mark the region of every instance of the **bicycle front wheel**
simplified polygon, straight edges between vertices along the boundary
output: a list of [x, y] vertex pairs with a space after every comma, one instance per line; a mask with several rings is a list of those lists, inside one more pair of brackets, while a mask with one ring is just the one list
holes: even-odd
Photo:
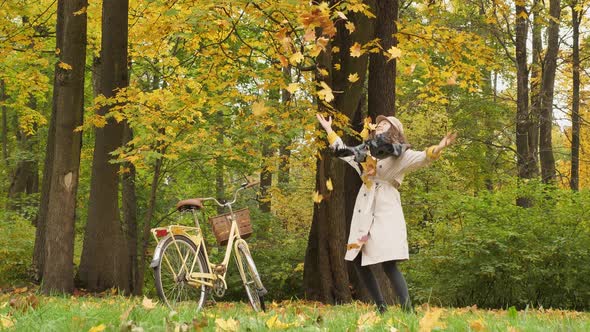
[[197, 312], [202, 308], [206, 300], [209, 289], [205, 284], [198, 287], [193, 286], [188, 283], [188, 276], [194, 261], [193, 273], [209, 273], [209, 268], [203, 250], [196, 252], [197, 248], [194, 242], [181, 234], [167, 239], [162, 248], [162, 252], [160, 260], [158, 264], [154, 269], [155, 277], [155, 285], [159, 296], [171, 309], [176, 310], [181, 306], [192, 304], [192, 301], [197, 301]]
[[253, 309], [258, 312], [261, 311], [265, 311], [265, 307], [263, 295], [266, 291], [262, 285], [258, 272], [248, 249], [245, 243], [238, 243], [236, 246], [236, 259], [239, 271], [245, 287], [248, 298]]

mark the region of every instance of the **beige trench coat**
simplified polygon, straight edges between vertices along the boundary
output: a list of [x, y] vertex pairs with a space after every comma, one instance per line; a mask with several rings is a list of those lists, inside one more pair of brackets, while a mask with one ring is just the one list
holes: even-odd
[[[424, 151], [407, 150], [398, 158], [390, 157], [376, 161], [376, 175], [368, 177], [368, 181], [361, 187], [357, 196], [352, 220], [345, 259], [351, 262], [362, 251], [362, 266], [393, 260], [409, 260], [409, 255], [406, 226], [399, 193], [396, 187], [402, 184], [405, 174], [428, 165], [438, 157], [432, 153], [434, 146]], [[352, 166], [360, 176], [364, 174], [353, 156], [339, 158]], [[329, 137], [331, 149], [336, 149], [345, 143], [333, 133]]]

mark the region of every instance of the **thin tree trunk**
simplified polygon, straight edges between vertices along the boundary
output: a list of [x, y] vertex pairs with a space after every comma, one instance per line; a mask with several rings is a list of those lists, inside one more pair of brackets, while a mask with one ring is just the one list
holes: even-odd
[[[224, 163], [223, 156], [221, 153], [215, 158], [216, 184], [216, 196], [219, 200], [225, 198], [224, 168]], [[220, 126], [219, 131], [217, 137], [217, 144], [220, 148], [224, 143], [224, 139], [225, 131], [223, 125], [223, 114], [220, 110], [218, 113], [218, 123]], [[217, 205], [217, 212], [220, 214], [224, 212], [224, 208]]]
[[[78, 185], [80, 156], [82, 139], [81, 133], [73, 130], [82, 124], [83, 114], [84, 78], [86, 52], [87, 14], [75, 15], [73, 14], [88, 5], [87, 0], [58, 0], [57, 44], [60, 49], [60, 61], [55, 65], [54, 108], [52, 112], [55, 124], [54, 148], [48, 147], [48, 151], [53, 150], [46, 158], [51, 161], [50, 172], [47, 180], [49, 188], [47, 192], [47, 210], [42, 219], [45, 227], [42, 292], [73, 292], [73, 272], [74, 232], [76, 201], [76, 194]], [[72, 69], [65, 69], [59, 66], [60, 62], [70, 65]], [[47, 142], [52, 143], [51, 132]]]
[[270, 146], [270, 142], [267, 138], [263, 141], [262, 154], [262, 169], [260, 175], [260, 186], [259, 209], [263, 212], [267, 212], [267, 213], [271, 211], [271, 199], [269, 191], [272, 185], [272, 173], [269, 168], [270, 164], [269, 163], [273, 156], [273, 150]]
[[[126, 171], [122, 175], [122, 204], [123, 218], [127, 237], [129, 256], [129, 282], [131, 286], [131, 293], [135, 295], [142, 295], [142, 284], [139, 283], [139, 274], [138, 270], [139, 266], [138, 255], [138, 234], [137, 211], [137, 198], [135, 182], [136, 178], [136, 171], [135, 166], [131, 163], [125, 163]], [[124, 124], [124, 145], [133, 139], [133, 132], [126, 121]]]
[[7, 112], [6, 107], [4, 104], [8, 97], [6, 94], [6, 89], [4, 81], [0, 79], [0, 106], [2, 113], [2, 154], [6, 168], [9, 169], [8, 148], [8, 127]]
[[580, 116], [579, 112], [580, 104], [580, 61], [579, 38], [579, 30], [581, 19], [581, 13], [575, 9], [578, 1], [574, 1], [571, 5], [572, 15], [573, 38], [572, 71], [572, 132], [571, 155], [571, 167], [570, 188], [575, 191], [579, 191], [579, 160], [580, 138]]
[[140, 266], [138, 272], [139, 276], [138, 277], [139, 282], [138, 285], [142, 286], [144, 283], [147, 258], [147, 247], [150, 240], [150, 231], [153, 218], [155, 212], [155, 208], [157, 195], [158, 183], [159, 185], [161, 170], [163, 161], [161, 158], [156, 160], [154, 167], [154, 174], [152, 180], [148, 205], [146, 216], [144, 220], [142, 235], [142, 241], [140, 255]]
[[[527, 47], [526, 43], [527, 37], [527, 12], [524, 3], [516, 2], [516, 38], [515, 42], [516, 54], [517, 78], [517, 102], [516, 125], [516, 139], [517, 155], [518, 177], [521, 179], [530, 179], [532, 176], [529, 161], [529, 153], [530, 154], [528, 141], [529, 117], [529, 101], [527, 55]], [[523, 197], [517, 198], [517, 204], [522, 207], [527, 207], [531, 205], [530, 199]]]
[[[282, 141], [279, 150], [280, 158], [279, 163], [278, 180], [279, 188], [284, 189], [288, 186], [290, 179], [290, 161], [291, 151], [290, 146], [292, 142], [290, 137], [286, 136]], [[284, 108], [284, 112], [289, 112], [289, 107], [291, 100], [291, 93], [286, 89], [281, 89], [281, 102]], [[282, 69], [283, 74], [286, 83], [291, 82], [291, 67], [287, 66]]]
[[531, 172], [531, 177], [537, 177], [539, 174], [538, 164], [539, 158], [539, 132], [540, 120], [541, 98], [541, 82], [543, 69], [542, 49], [543, 49], [541, 33], [542, 29], [540, 14], [543, 3], [539, 0], [534, 0], [532, 10], [533, 14], [532, 21], [532, 59], [530, 79], [530, 91], [531, 105], [529, 115], [528, 146], [529, 151], [527, 160], [527, 164]]
[[[78, 277], [81, 283], [89, 290], [98, 291], [116, 287], [125, 292], [130, 291], [129, 260], [127, 242], [123, 233], [119, 207], [119, 165], [110, 163], [110, 153], [122, 145], [123, 137], [123, 124], [110, 119], [105, 127], [95, 129], [95, 142], [87, 224], [85, 232], [84, 244]], [[128, 22], [128, 0], [103, 0], [100, 76], [100, 93], [108, 98], [115, 96], [117, 89], [128, 86], [127, 50]], [[98, 113], [103, 116], [110, 110], [108, 106], [100, 109]]]
[[542, 181], [545, 183], [554, 183], [556, 179], [555, 159], [553, 153], [552, 140], [553, 110], [554, 89], [556, 69], [556, 62], [559, 49], [559, 25], [561, 8], [560, 5], [561, 0], [550, 0], [549, 17], [549, 26], [547, 30], [548, 40], [547, 50], [544, 61], [542, 82], [541, 101], [540, 128], [540, 149], [541, 171]]
[[[346, 248], [347, 234], [350, 223], [345, 212], [347, 201], [345, 196], [347, 191], [355, 189], [345, 187], [345, 170], [348, 165], [334, 157], [329, 149], [320, 150], [321, 157], [317, 160], [316, 186], [322, 194], [328, 196], [328, 191], [325, 183], [328, 178], [332, 178], [333, 188], [326, 200], [314, 205], [313, 219], [309, 236], [305, 260], [304, 283], [305, 294], [308, 299], [318, 300], [327, 303], [338, 303], [347, 302], [352, 299], [349, 282], [348, 267], [344, 259]], [[318, 75], [317, 80], [326, 82], [335, 91], [343, 91], [343, 93], [336, 94], [332, 106], [346, 116], [352, 119], [357, 109], [363, 90], [360, 82], [364, 82], [366, 76], [368, 60], [368, 55], [364, 54], [357, 58], [351, 57], [348, 52], [331, 53], [332, 46], [337, 46], [342, 50], [349, 50], [355, 41], [364, 44], [373, 38], [374, 34], [372, 21], [361, 14], [349, 13], [349, 20], [353, 22], [357, 28], [353, 35], [349, 35], [342, 22], [337, 23], [337, 33], [333, 40], [318, 57], [318, 68], [328, 70], [329, 75], [324, 77]], [[359, 82], [352, 85], [347, 80], [348, 75], [356, 72], [359, 76]], [[322, 103], [318, 103], [320, 112], [328, 111]], [[334, 70], [334, 63], [338, 63], [342, 66], [339, 71]]]
[[[27, 195], [38, 192], [38, 184], [39, 180], [38, 171], [38, 164], [35, 153], [37, 140], [35, 135], [30, 135], [19, 129], [17, 124], [16, 129], [16, 134], [19, 150], [23, 152], [24, 157], [20, 158], [13, 173], [11, 184], [9, 188], [8, 195], [9, 198], [17, 198], [23, 194], [27, 194]], [[32, 110], [37, 108], [35, 97], [30, 94], [28, 105]], [[18, 206], [10, 204], [14, 209]]]

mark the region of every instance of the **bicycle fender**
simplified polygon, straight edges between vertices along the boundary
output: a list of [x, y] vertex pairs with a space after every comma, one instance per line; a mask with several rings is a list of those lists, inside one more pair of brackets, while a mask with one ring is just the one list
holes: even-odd
[[155, 248], [152, 260], [150, 264], [150, 268], [155, 268], [158, 266], [161, 259], [162, 247], [171, 236], [172, 235], [168, 235], [168, 236], [162, 239]]

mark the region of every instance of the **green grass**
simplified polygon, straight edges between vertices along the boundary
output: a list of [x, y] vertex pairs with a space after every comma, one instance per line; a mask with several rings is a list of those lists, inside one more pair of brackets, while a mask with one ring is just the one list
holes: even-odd
[[97, 331], [223, 331], [223, 329], [245, 331], [259, 331], [285, 329], [304, 331], [396, 331], [421, 331], [421, 327], [428, 331], [590, 331], [590, 313], [556, 310], [482, 310], [474, 308], [440, 308], [416, 307], [416, 313], [406, 313], [393, 306], [383, 317], [376, 314], [372, 306], [360, 303], [332, 306], [314, 302], [290, 301], [269, 304], [266, 313], [255, 313], [244, 303], [217, 302], [196, 314], [194, 305], [188, 305], [174, 313], [159, 303], [154, 308], [144, 305], [141, 298], [130, 298], [114, 295], [106, 295], [101, 297], [85, 296], [57, 296], [53, 297], [43, 296], [31, 291], [19, 293], [12, 292], [0, 295], [0, 331], [4, 325], [7, 330], [28, 331], [90, 331], [93, 327]]

